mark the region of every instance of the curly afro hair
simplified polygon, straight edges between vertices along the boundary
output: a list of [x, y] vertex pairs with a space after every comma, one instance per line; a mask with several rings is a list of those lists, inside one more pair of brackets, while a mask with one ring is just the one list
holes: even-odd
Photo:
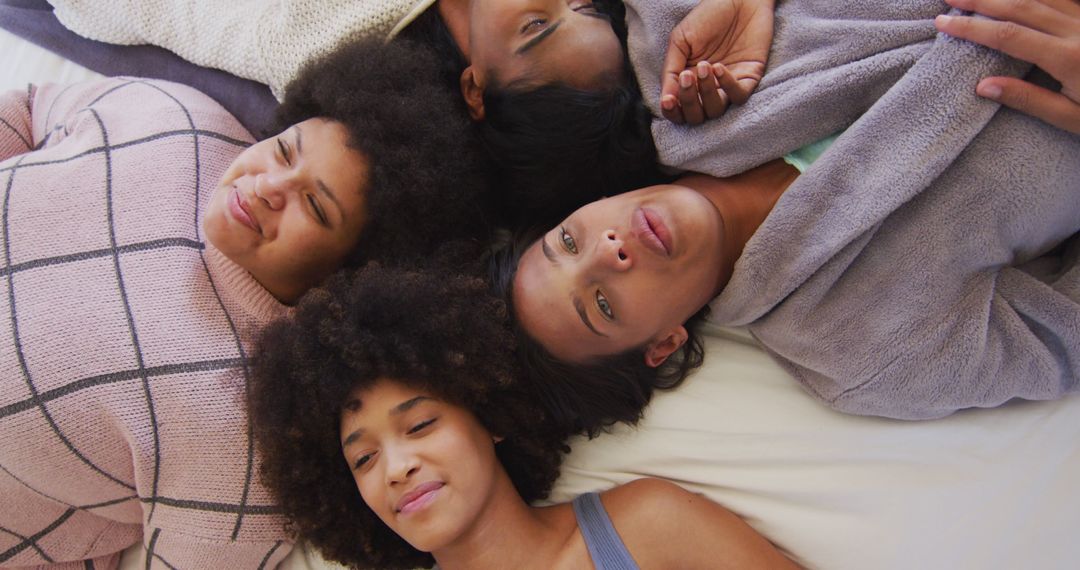
[[390, 260], [428, 254], [445, 241], [453, 239], [486, 239], [489, 234], [489, 167], [477, 135], [469, 120], [458, 111], [460, 97], [439, 80], [440, 60], [431, 50], [412, 42], [383, 43], [372, 39], [347, 44], [307, 65], [286, 88], [284, 100], [276, 112], [275, 122], [279, 132], [294, 124], [316, 117], [340, 122], [349, 132], [349, 147], [359, 151], [370, 163], [370, 177], [365, 186], [367, 219], [357, 247], [345, 264], [353, 268], [371, 260]]
[[506, 437], [495, 450], [519, 493], [527, 502], [545, 497], [557, 475], [565, 444], [547, 425], [546, 415], [518, 382], [506, 306], [489, 292], [486, 279], [417, 269], [395, 269], [371, 264], [355, 272], [338, 272], [324, 287], [311, 290], [292, 315], [265, 328], [256, 350], [249, 400], [254, 435], [261, 457], [260, 475], [287, 515], [291, 532], [317, 547], [326, 558], [357, 568], [400, 568], [431, 567], [432, 555], [416, 550], [387, 527], [364, 503], [340, 447], [339, 416], [350, 392], [390, 378], [470, 410], [489, 431]]

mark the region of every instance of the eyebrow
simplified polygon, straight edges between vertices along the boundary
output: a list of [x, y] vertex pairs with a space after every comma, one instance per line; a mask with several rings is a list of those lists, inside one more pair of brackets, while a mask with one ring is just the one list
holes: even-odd
[[[338, 200], [336, 196], [324, 182], [320, 179], [316, 179], [316, 185], [319, 191], [327, 197], [332, 202], [336, 205], [343, 220], [345, 219], [345, 211], [342, 205]], [[297, 155], [303, 155], [302, 144], [302, 132], [299, 125], [294, 125], [292, 128], [295, 132]]]
[[[399, 404], [390, 410], [389, 416], [398, 416], [412, 409], [422, 402], [432, 400], [432, 398], [425, 396], [417, 396]], [[342, 449], [347, 447], [362, 437], [365, 432], [364, 428], [359, 428], [347, 436], [342, 443]]]
[[[594, 326], [589, 318], [583, 302], [577, 295], [572, 295], [572, 303], [577, 313], [584, 324], [590, 331], [599, 336], [607, 338], [609, 336], [601, 332]], [[541, 238], [541, 247], [544, 254], [552, 264], [558, 264], [559, 261], [554, 252], [548, 245], [546, 241], [546, 236]]]
[[555, 22], [536, 35], [516, 50], [514, 55], [521, 55], [530, 50], [543, 41], [556, 31], [560, 27], [564, 20], [560, 19]]

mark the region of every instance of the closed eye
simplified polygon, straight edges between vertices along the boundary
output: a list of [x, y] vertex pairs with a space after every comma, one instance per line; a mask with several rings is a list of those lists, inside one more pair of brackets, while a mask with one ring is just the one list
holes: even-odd
[[291, 153], [289, 148], [287, 144], [279, 137], [277, 139], [278, 149], [280, 153], [282, 158], [286, 164], [291, 166]]
[[368, 453], [358, 458], [355, 462], [353, 466], [353, 470], [359, 469], [369, 463], [373, 457], [375, 453]]
[[320, 207], [316, 198], [312, 195], [308, 195], [308, 200], [316, 216], [321, 224], [328, 227], [328, 220], [325, 214]]
[[407, 431], [407, 435], [412, 435], [418, 433], [422, 431], [426, 428], [434, 424], [437, 420], [437, 418], [434, 418], [421, 422], [415, 425]]

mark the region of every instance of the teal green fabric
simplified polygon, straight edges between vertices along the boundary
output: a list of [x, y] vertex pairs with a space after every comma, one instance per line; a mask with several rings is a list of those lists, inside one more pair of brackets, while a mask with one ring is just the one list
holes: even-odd
[[783, 157], [785, 161], [795, 167], [802, 173], [806, 171], [814, 161], [818, 158], [832, 145], [842, 132], [841, 131], [822, 139], [795, 150]]

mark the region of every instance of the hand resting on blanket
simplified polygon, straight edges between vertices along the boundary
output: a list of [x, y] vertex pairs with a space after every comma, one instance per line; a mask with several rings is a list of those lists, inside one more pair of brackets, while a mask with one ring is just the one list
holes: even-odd
[[978, 94], [1033, 116], [1073, 133], [1080, 133], [1080, 3], [1073, 0], [1033, 0], [1026, 2], [1006, 2], [999, 0], [947, 0], [950, 5], [996, 18], [1001, 21], [994, 21], [969, 17], [937, 17], [935, 24], [942, 32], [987, 46], [1037, 65], [1062, 84], [1060, 94], [1016, 78], [1004, 77], [988, 77], [980, 81], [976, 89]]
[[722, 115], [731, 103], [740, 104], [747, 100], [763, 76], [773, 34], [773, 0], [705, 0], [691, 11], [672, 31], [661, 77], [661, 111], [664, 117], [675, 123], [695, 125]]

